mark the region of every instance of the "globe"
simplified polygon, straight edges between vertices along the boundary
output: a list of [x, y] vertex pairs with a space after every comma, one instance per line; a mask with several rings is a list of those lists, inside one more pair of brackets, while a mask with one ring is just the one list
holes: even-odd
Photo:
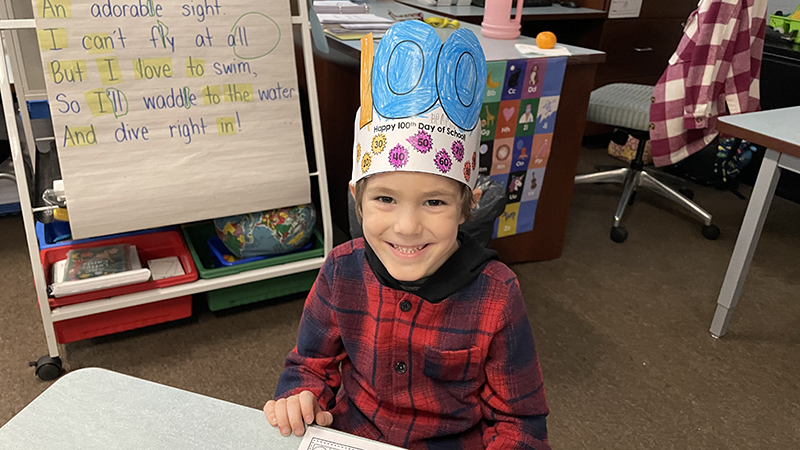
[[222, 241], [232, 254], [239, 258], [248, 258], [256, 256], [272, 256], [292, 252], [306, 245], [313, 236], [316, 217], [316, 212], [313, 203], [215, 219], [214, 223], [217, 234]]

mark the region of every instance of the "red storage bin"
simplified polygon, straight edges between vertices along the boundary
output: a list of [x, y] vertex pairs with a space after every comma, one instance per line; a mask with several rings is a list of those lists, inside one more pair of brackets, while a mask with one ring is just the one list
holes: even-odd
[[40, 253], [44, 270], [50, 284], [51, 267], [55, 262], [65, 259], [68, 250], [98, 247], [119, 244], [128, 244], [135, 245], [143, 268], [148, 260], [173, 256], [177, 256], [181, 262], [184, 271], [184, 275], [145, 282], [57, 298], [49, 298], [50, 308], [69, 305], [111, 297], [181, 284], [193, 281], [199, 277], [188, 248], [179, 232], [175, 230], [169, 230], [137, 235], [120, 237], [67, 246], [44, 249]]
[[81, 340], [129, 330], [180, 319], [190, 317], [192, 313], [192, 295], [170, 299], [126, 308], [62, 321], [54, 322], [55, 335], [58, 342], [63, 344]]

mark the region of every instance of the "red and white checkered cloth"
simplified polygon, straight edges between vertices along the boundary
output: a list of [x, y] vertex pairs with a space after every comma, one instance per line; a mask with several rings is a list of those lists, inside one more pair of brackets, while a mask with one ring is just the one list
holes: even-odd
[[698, 7], [688, 18], [682, 39], [666, 70], [655, 87], [650, 112], [650, 131], [654, 164], [660, 166], [673, 164], [700, 150], [716, 137], [715, 125], [717, 117], [726, 113], [735, 114], [759, 110], [759, 81], [766, 23], [766, 0], [700, 0]]

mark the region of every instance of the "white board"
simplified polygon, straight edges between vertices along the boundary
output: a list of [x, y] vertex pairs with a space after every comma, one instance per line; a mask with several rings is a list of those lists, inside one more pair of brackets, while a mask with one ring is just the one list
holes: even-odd
[[232, 215], [310, 202], [309, 177], [303, 136], [289, 6], [289, 1], [209, 0], [33, 0], [38, 35], [74, 239]]

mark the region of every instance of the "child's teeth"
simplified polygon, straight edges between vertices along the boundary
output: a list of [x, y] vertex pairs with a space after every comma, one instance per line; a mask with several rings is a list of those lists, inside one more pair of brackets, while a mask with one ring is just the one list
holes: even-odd
[[396, 248], [403, 253], [409, 254], [412, 253], [416, 252], [422, 249], [425, 246], [413, 247], [407, 247], [395, 246], [395, 248]]

